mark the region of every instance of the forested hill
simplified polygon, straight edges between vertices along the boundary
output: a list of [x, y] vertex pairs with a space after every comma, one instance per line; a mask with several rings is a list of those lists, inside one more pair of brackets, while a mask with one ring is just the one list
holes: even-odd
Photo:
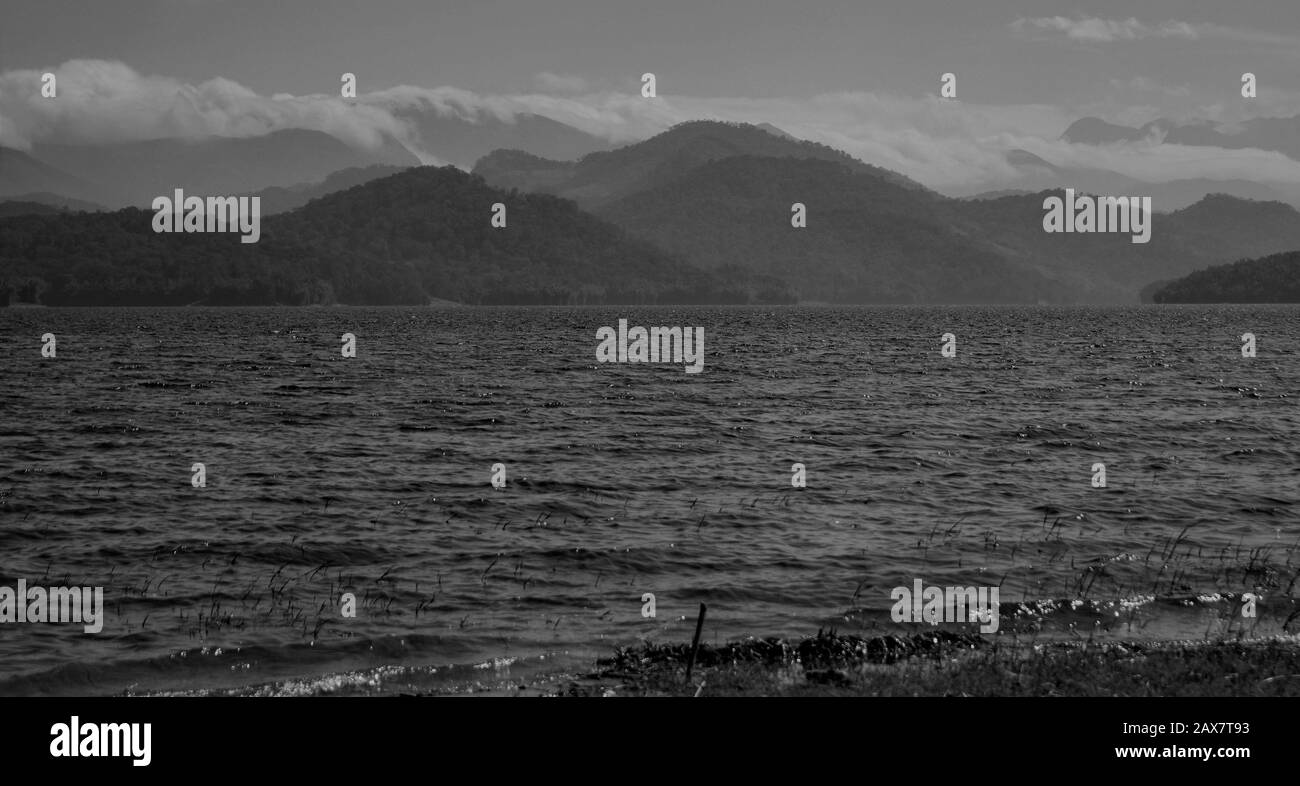
[[774, 128], [716, 121], [689, 121], [644, 141], [611, 151], [590, 153], [577, 162], [553, 161], [513, 150], [496, 151], [478, 161], [473, 170], [495, 186], [556, 194], [573, 200], [590, 210], [629, 195], [671, 182], [704, 164], [736, 156], [809, 159], [837, 163], [853, 171], [869, 174], [919, 194], [937, 196], [920, 184], [896, 172], [865, 163], [827, 145], [795, 139]]
[[[0, 301], [18, 300], [53, 305], [104, 305], [417, 304], [434, 298], [474, 304], [730, 303], [788, 301], [791, 297], [774, 281], [748, 274], [706, 273], [553, 196], [513, 193], [490, 187], [482, 179], [451, 167], [419, 167], [323, 197], [291, 213], [263, 218], [259, 243], [242, 244], [237, 233], [154, 233], [153, 212], [132, 208], [109, 213], [19, 216], [0, 220]], [[492, 204], [506, 204], [506, 228], [491, 227]]]
[[[598, 215], [708, 271], [727, 264], [783, 279], [802, 299], [854, 303], [963, 302], [1134, 303], [1151, 282], [1171, 280], [1210, 265], [1300, 248], [1300, 214], [1287, 204], [1211, 194], [1182, 209], [1153, 216], [1149, 242], [1134, 242], [1130, 232], [1048, 233], [1043, 228], [1045, 198], [1062, 196], [1072, 174], [1062, 171], [1060, 188], [983, 200], [950, 200], [887, 170], [868, 165], [832, 148], [799, 141], [756, 126], [703, 121], [682, 124], [653, 138], [613, 151], [590, 154], [577, 162], [554, 162], [516, 151], [499, 151], [479, 161], [475, 169], [491, 184], [569, 197]], [[806, 206], [806, 228], [791, 226], [792, 204]]]
[[[962, 232], [936, 208], [936, 198], [841, 163], [829, 160], [736, 156], [701, 165], [678, 179], [627, 196], [595, 210], [600, 216], [699, 265], [743, 265], [759, 273], [784, 278], [803, 300], [849, 303], [1009, 303], [1066, 302], [1070, 294], [1066, 288], [1001, 253], [977, 232]], [[794, 202], [806, 209], [806, 228], [792, 227]]]
[[1197, 271], [1177, 280], [1165, 284], [1152, 294], [1155, 303], [1300, 303], [1300, 250], [1271, 255], [1258, 259], [1250, 259]]
[[942, 207], [955, 227], [996, 245], [1006, 258], [1023, 262], [1068, 288], [1073, 303], [1137, 303], [1144, 288], [1152, 282], [1173, 280], [1202, 268], [1244, 258], [1254, 258], [1300, 248], [1300, 214], [1283, 203], [1246, 200], [1222, 194], [1211, 194], [1193, 205], [1171, 213], [1157, 213], [1152, 217], [1150, 241], [1134, 244], [1126, 233], [1045, 233], [1042, 227], [1044, 198], [1062, 195], [1060, 190], [978, 201], [948, 201]]

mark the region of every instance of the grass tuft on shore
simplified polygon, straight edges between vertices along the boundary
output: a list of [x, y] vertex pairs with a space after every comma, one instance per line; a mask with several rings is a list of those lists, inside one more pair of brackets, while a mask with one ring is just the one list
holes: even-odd
[[612, 657], [597, 662], [597, 671], [567, 684], [559, 693], [570, 696], [1229, 696], [1300, 696], [1300, 637], [1189, 642], [1148, 642], [1096, 641], [1047, 642], [940, 631], [910, 635], [867, 638], [819, 631], [817, 635], [796, 641], [775, 638], [746, 640], [713, 647], [701, 645], [690, 682], [684, 678], [691, 647], [684, 644], [649, 644], [617, 649]]

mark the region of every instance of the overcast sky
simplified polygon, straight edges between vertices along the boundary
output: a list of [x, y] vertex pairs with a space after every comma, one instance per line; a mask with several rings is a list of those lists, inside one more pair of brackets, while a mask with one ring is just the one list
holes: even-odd
[[[22, 147], [46, 139], [77, 141], [207, 133], [250, 134], [287, 126], [317, 127], [362, 143], [392, 124], [387, 109], [414, 101], [460, 107], [539, 111], [616, 140], [639, 138], [692, 115], [769, 122], [939, 186], [986, 176], [999, 165], [997, 150], [1020, 145], [1062, 164], [1082, 163], [1056, 139], [1069, 122], [1087, 114], [1136, 125], [1157, 118], [1234, 120], [1256, 115], [1300, 115], [1300, 2], [1024, 2], [1013, 0], [867, 2], [863, 0], [641, 0], [278, 0], [262, 3], [240, 0], [0, 0], [0, 144]], [[323, 101], [337, 98], [341, 73], [354, 72], [369, 115], [341, 118]], [[1238, 176], [1264, 175], [1300, 182], [1300, 173], [1237, 153]], [[40, 104], [31, 90], [45, 70], [57, 72], [66, 102]], [[661, 101], [652, 105], [637, 95], [641, 73], [655, 72]], [[938, 101], [939, 76], [957, 74], [958, 102]], [[1239, 78], [1247, 70], [1259, 78], [1259, 99], [1242, 101]]]

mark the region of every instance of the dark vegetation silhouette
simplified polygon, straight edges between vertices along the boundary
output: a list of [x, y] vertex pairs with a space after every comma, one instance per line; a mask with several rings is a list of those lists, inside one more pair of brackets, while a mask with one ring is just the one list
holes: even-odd
[[1152, 299], [1158, 303], [1300, 303], [1300, 251], [1292, 251], [1255, 259], [1246, 259], [1197, 271], [1180, 279], [1166, 283], [1152, 294]]
[[[0, 220], [0, 291], [11, 300], [57, 305], [120, 305], [421, 304], [436, 299], [472, 304], [742, 303], [790, 301], [780, 282], [742, 273], [724, 276], [700, 270], [555, 197], [492, 189], [480, 178], [451, 167], [419, 167], [320, 198], [291, 213], [263, 218], [260, 241], [243, 245], [237, 233], [154, 233], [152, 212], [133, 208], [101, 214], [27, 215]], [[499, 201], [507, 206], [507, 228], [491, 227], [492, 206]]]

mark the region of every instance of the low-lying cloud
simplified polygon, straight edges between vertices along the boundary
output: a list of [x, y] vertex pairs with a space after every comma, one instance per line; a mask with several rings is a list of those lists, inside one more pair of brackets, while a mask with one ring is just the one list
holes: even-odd
[[385, 136], [400, 138], [407, 129], [387, 112], [325, 96], [262, 96], [233, 81], [219, 77], [193, 85], [168, 77], [142, 75], [121, 62], [96, 60], [72, 60], [50, 70], [56, 77], [57, 97], [45, 98], [41, 93], [43, 70], [16, 70], [0, 73], [0, 144], [27, 150], [35, 143], [98, 144], [165, 138], [196, 138], [212, 136], [248, 137], [298, 127], [322, 131], [358, 148], [372, 149], [383, 143]]
[[[635, 88], [594, 91], [579, 77], [542, 73], [535, 81], [542, 92], [512, 95], [485, 95], [450, 87], [397, 86], [347, 99], [324, 95], [261, 95], [233, 81], [217, 77], [194, 85], [170, 77], [141, 75], [120, 61], [72, 60], [52, 69], [58, 80], [58, 98], [40, 97], [40, 70], [17, 70], [0, 73], [0, 145], [28, 149], [35, 143], [97, 144], [161, 138], [248, 137], [291, 128], [322, 131], [358, 148], [372, 149], [388, 140], [397, 140], [427, 163], [439, 163], [436, 139], [420, 139], [411, 114], [429, 112], [480, 121], [492, 119], [510, 123], [521, 113], [540, 114], [618, 144], [642, 140], [685, 120], [706, 119], [772, 124], [797, 137], [830, 145], [873, 164], [895, 170], [937, 190], [955, 192], [1014, 183], [1018, 172], [1006, 161], [1006, 151], [1022, 147], [1059, 166], [1109, 169], [1154, 182], [1199, 177], [1300, 185], [1300, 164], [1280, 154], [1261, 151], [1182, 147], [1149, 142], [1099, 147], [1065, 143], [1059, 136], [1078, 113], [1050, 105], [985, 106], [927, 96], [908, 97], [866, 92], [840, 92], [793, 98], [719, 98], [667, 95], [648, 101]], [[1102, 27], [1111, 36], [1150, 35], [1152, 27], [1125, 23], [1120, 28]]]
[[1157, 24], [1144, 23], [1134, 18], [1115, 20], [1092, 17], [1075, 19], [1059, 16], [1032, 18], [1018, 18], [1010, 25], [1015, 32], [1042, 31], [1061, 33], [1070, 39], [1094, 42], [1135, 41], [1150, 38], [1178, 38], [1188, 40], [1196, 40], [1201, 38], [1196, 26], [1185, 22], [1170, 21]]
[[1141, 21], [1132, 17], [1123, 20], [1094, 17], [1071, 18], [1062, 16], [1046, 17], [1020, 17], [1011, 22], [1010, 27], [1016, 33], [1027, 35], [1058, 35], [1074, 41], [1098, 44], [1159, 39], [1194, 41], [1215, 39], [1249, 45], [1276, 47], [1294, 47], [1300, 43], [1300, 36], [1276, 33], [1209, 23], [1194, 23], [1172, 20], [1157, 23]]

